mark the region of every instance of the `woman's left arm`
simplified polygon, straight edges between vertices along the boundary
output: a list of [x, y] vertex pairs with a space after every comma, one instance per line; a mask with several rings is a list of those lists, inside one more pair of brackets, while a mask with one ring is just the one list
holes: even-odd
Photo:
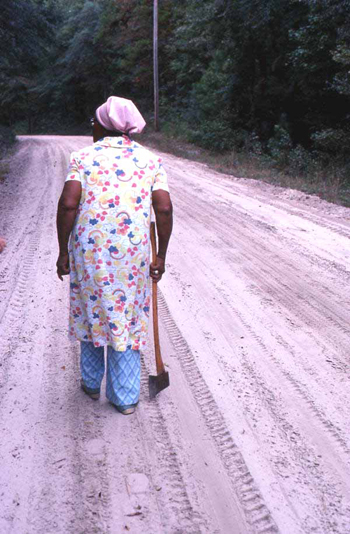
[[81, 190], [82, 190], [80, 181], [72, 180], [73, 181], [66, 182], [58, 204], [57, 219], [57, 230], [59, 246], [59, 256], [56, 264], [58, 277], [63, 281], [63, 276], [68, 275], [70, 271], [69, 263], [68, 246], [69, 238], [72, 231], [81, 197]]

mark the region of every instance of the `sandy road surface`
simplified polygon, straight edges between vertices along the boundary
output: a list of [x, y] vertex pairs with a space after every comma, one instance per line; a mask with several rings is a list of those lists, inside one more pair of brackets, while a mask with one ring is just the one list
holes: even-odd
[[177, 533], [348, 533], [350, 529], [349, 344], [350, 336], [349, 273], [350, 259], [350, 211], [298, 193], [254, 182], [215, 174], [204, 166], [165, 155], [175, 209], [175, 226], [160, 298], [161, 343], [173, 385], [152, 402], [147, 399], [147, 374], [154, 371], [152, 351], [143, 354], [143, 388], [140, 406], [133, 417], [122, 417], [104, 398], [94, 403], [79, 390], [78, 347], [67, 342], [68, 285], [55, 277], [56, 254], [55, 213], [70, 151], [91, 143], [90, 137], [22, 137], [8, 179], [0, 184], [1, 206], [0, 233], [8, 239], [8, 246], [0, 258], [0, 441], [0, 533], [4, 534]]

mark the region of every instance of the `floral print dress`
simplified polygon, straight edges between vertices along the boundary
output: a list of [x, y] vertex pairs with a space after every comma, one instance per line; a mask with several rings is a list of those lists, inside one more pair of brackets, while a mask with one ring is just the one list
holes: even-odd
[[70, 337], [83, 341], [93, 342], [96, 347], [110, 344], [116, 351], [137, 350], [146, 345], [150, 302], [149, 274], [150, 250], [149, 240], [152, 191], [160, 189], [168, 191], [167, 177], [160, 158], [126, 136], [118, 137], [105, 137], [92, 145], [72, 154], [66, 181], [76, 180], [81, 182], [82, 194], [69, 245], [70, 267]]

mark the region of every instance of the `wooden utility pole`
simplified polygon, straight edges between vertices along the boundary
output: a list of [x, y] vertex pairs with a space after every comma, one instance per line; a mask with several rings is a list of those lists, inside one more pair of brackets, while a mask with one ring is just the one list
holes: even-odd
[[154, 80], [154, 123], [155, 131], [159, 131], [159, 95], [158, 58], [158, 0], [154, 0], [153, 35], [153, 58]]

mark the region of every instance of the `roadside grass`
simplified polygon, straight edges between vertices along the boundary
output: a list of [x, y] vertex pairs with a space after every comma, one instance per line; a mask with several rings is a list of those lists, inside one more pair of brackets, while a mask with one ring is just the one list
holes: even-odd
[[141, 143], [157, 150], [170, 153], [176, 156], [206, 164], [215, 171], [242, 178], [256, 179], [271, 184], [300, 191], [343, 206], [350, 207], [350, 177], [345, 168], [340, 165], [329, 166], [315, 165], [311, 172], [297, 172], [286, 165], [277, 164], [262, 154], [250, 153], [246, 151], [239, 152], [234, 150], [220, 154], [200, 147], [187, 141], [165, 128], [165, 131], [156, 132], [149, 125], [147, 129], [138, 139]]
[[6, 179], [9, 172], [9, 164], [8, 162], [1, 159], [0, 162], [0, 182], [4, 182]]

